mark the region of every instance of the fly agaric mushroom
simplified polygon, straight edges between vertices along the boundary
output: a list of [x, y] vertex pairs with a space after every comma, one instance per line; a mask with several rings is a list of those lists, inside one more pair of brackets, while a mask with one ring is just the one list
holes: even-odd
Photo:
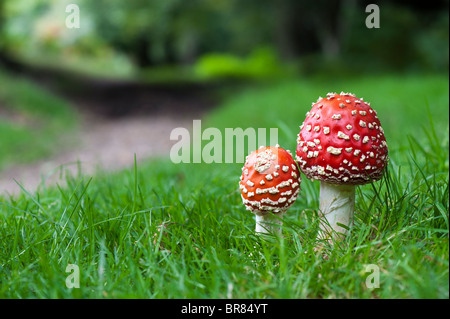
[[[328, 93], [326, 98], [319, 98], [310, 111], [306, 113], [306, 119], [300, 127], [297, 142], [296, 159], [302, 172], [310, 179], [321, 181], [320, 188], [320, 202], [319, 206], [321, 213], [326, 219], [326, 224], [321, 224], [318, 238], [331, 240], [330, 234], [333, 230], [337, 233], [346, 234], [346, 229], [338, 225], [349, 226], [353, 216], [355, 197], [355, 185], [362, 185], [381, 178], [388, 161], [388, 148], [382, 127], [375, 111], [361, 98], [357, 98], [354, 94], [341, 92], [340, 94]], [[332, 237], [339, 239], [341, 235]]]
[[239, 185], [241, 192], [241, 196], [246, 209], [252, 211], [256, 216], [256, 233], [267, 233], [272, 232], [279, 235], [281, 228], [283, 215], [291, 206], [295, 201], [300, 190], [301, 176], [295, 161], [290, 152], [278, 146], [273, 147], [261, 147], [247, 156], [246, 161], [242, 169], [242, 173]]

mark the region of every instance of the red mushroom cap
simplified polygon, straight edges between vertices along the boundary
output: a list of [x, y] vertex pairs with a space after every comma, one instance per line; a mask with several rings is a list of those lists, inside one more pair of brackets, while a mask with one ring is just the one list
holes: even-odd
[[384, 133], [377, 115], [376, 111], [371, 108], [369, 103], [364, 102], [362, 98], [356, 98], [354, 94], [341, 92], [341, 94], [328, 93], [326, 98], [319, 98], [317, 102], [313, 104], [312, 108], [306, 115], [306, 119], [300, 127], [297, 142], [296, 159], [302, 172], [309, 178], [336, 184], [348, 184], [353, 185], [364, 184], [372, 180], [380, 179], [388, 161], [388, 149]]
[[301, 179], [299, 170], [290, 152], [280, 147], [276, 146], [274, 147], [263, 147], [253, 152], [248, 156], [242, 169], [243, 171], [239, 185], [241, 190], [241, 195], [246, 208], [256, 214], [263, 215], [269, 213], [281, 213], [286, 211], [295, 201], [300, 190]]

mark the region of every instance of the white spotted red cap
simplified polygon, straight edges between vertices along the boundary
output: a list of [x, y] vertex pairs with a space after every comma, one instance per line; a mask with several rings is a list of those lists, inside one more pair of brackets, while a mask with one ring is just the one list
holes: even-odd
[[[299, 193], [301, 180], [300, 172], [293, 157], [290, 152], [278, 146], [272, 147], [262, 147], [247, 156], [246, 161], [242, 169], [242, 173], [239, 185], [243, 202], [247, 209], [256, 214], [257, 218], [257, 232], [265, 232], [276, 229], [268, 226], [269, 222], [263, 225], [265, 221], [269, 220], [271, 222], [280, 224], [279, 219], [289, 209], [295, 201]], [[273, 214], [278, 215], [278, 219], [273, 219]]]
[[302, 172], [309, 178], [336, 184], [348, 184], [357, 185], [380, 179], [388, 161], [388, 148], [382, 127], [375, 111], [362, 99], [357, 98], [354, 94], [341, 92], [341, 94], [331, 93], [314, 103], [305, 120], [298, 135], [297, 142], [296, 159]]

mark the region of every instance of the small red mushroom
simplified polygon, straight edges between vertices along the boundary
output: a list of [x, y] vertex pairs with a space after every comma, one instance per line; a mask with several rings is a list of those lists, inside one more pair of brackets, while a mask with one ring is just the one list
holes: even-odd
[[300, 173], [295, 161], [290, 152], [278, 146], [272, 147], [262, 147], [247, 156], [246, 161], [242, 169], [242, 173], [239, 185], [241, 192], [241, 196], [246, 209], [252, 211], [256, 216], [256, 233], [263, 233], [273, 232], [279, 234], [281, 230], [279, 226], [282, 224], [282, 219], [283, 215], [291, 206], [295, 201], [299, 193], [301, 180]]
[[340, 94], [328, 93], [326, 98], [319, 98], [306, 115], [306, 119], [300, 127], [297, 142], [296, 159], [302, 172], [310, 179], [321, 181], [320, 192], [320, 212], [326, 218], [328, 225], [321, 225], [320, 238], [330, 238], [331, 227], [337, 233], [345, 234], [346, 230], [337, 223], [349, 226], [353, 215], [355, 196], [355, 185], [362, 185], [381, 178], [388, 161], [388, 148], [382, 127], [375, 111], [361, 98], [357, 98], [354, 94], [341, 92]]

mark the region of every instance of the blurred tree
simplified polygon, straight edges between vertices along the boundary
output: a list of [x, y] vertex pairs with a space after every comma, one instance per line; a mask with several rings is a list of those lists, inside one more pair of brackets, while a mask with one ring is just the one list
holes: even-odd
[[[369, 29], [365, 26], [366, 6], [372, 0], [321, 0], [309, 1], [287, 0], [193, 0], [187, 1], [177, 0], [0, 0], [0, 59], [5, 60], [6, 53], [27, 54], [35, 50], [49, 55], [90, 55], [103, 59], [114, 52], [131, 60], [141, 69], [164, 64], [192, 64], [205, 54], [218, 52], [238, 56], [247, 56], [260, 47], [273, 47], [284, 59], [305, 60], [311, 69], [325, 61], [329, 65], [337, 64], [378, 68], [399, 69], [415, 68], [448, 69], [448, 0], [438, 0], [426, 3], [401, 0], [377, 1], [381, 15], [381, 29]], [[64, 6], [73, 2], [80, 6], [82, 27], [76, 32], [69, 32], [64, 26], [65, 13]], [[316, 62], [308, 64], [310, 56]]]
[[173, 23], [174, 11], [181, 1], [179, 0], [167, 0], [163, 1], [153, 0], [132, 0], [128, 1], [114, 0], [100, 0], [96, 1], [88, 1], [84, 4], [89, 10], [93, 16], [96, 32], [115, 48], [127, 54], [136, 62], [139, 67], [146, 67], [159, 63], [163, 63], [172, 61], [172, 48], [170, 48], [172, 41], [171, 27]]
[[0, 1], [0, 64], [4, 64], [5, 62], [6, 57], [4, 51], [3, 32], [2, 32], [4, 29], [4, 22], [5, 18], [4, 13], [4, 2], [2, 1]]

